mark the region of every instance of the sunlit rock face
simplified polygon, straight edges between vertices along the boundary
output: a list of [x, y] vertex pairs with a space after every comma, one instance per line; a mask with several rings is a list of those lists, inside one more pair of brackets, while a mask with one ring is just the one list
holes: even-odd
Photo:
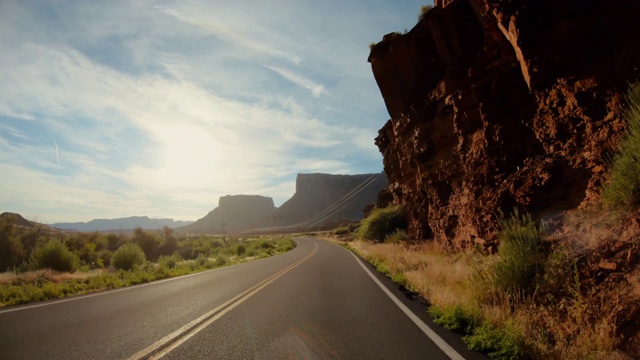
[[[313, 174], [298, 174], [296, 180], [296, 191], [292, 198], [287, 201], [272, 214], [266, 221], [273, 226], [301, 224], [311, 219], [307, 224], [313, 224], [311, 228], [321, 228], [325, 224], [329, 225], [344, 221], [356, 221], [363, 218], [365, 208], [376, 201], [378, 193], [387, 186], [386, 176], [381, 174], [338, 175], [315, 173]], [[329, 208], [329, 211], [321, 213]]]
[[258, 195], [229, 195], [220, 197], [217, 207], [201, 219], [190, 225], [179, 229], [182, 231], [191, 232], [206, 232], [213, 233], [236, 232], [249, 229], [254, 226], [262, 218], [273, 212], [275, 209], [274, 203], [272, 198]]
[[492, 246], [497, 230], [496, 218], [500, 212], [510, 213], [516, 207], [539, 218], [551, 217], [564, 210], [583, 206], [594, 200], [605, 170], [605, 155], [617, 145], [624, 128], [622, 115], [627, 82], [640, 76], [640, 1], [610, 0], [591, 1], [577, 0], [442, 0], [407, 34], [387, 34], [371, 51], [369, 61], [391, 118], [379, 132], [376, 142], [382, 154], [390, 190], [395, 202], [404, 205], [410, 224], [409, 235], [414, 239], [433, 239], [452, 248], [465, 248], [475, 243]]

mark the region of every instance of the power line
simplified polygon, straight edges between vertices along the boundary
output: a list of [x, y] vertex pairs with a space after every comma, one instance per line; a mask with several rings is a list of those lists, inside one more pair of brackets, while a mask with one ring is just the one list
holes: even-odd
[[[261, 228], [247, 230], [241, 233], [260, 231], [292, 231], [311, 227], [333, 216], [345, 208], [350, 204], [348, 201], [376, 181], [376, 180], [385, 173], [381, 171], [381, 173], [372, 175], [331, 205], [312, 217], [301, 223], [292, 225]], [[339, 209], [334, 209], [341, 205], [342, 205]], [[330, 214], [326, 213], [330, 212]]]

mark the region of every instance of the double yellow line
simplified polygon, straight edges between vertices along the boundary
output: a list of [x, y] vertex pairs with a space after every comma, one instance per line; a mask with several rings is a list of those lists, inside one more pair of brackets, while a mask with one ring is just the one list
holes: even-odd
[[208, 326], [254, 295], [273, 282], [285, 274], [309, 259], [317, 252], [319, 248], [318, 244], [314, 242], [314, 248], [312, 252], [303, 258], [281, 270], [268, 278], [248, 289], [224, 303], [178, 329], [142, 350], [130, 356], [127, 360], [153, 359], [160, 359]]

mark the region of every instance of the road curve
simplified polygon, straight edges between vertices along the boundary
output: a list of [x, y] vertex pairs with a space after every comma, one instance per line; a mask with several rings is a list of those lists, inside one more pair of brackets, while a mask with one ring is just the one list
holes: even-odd
[[[469, 359], [482, 358], [464, 349], [459, 338], [441, 330], [436, 330], [455, 350], [447, 355], [398, 305], [420, 310], [417, 314], [428, 324], [423, 307], [402, 298], [402, 294], [391, 286], [392, 297], [387, 295], [352, 254], [336, 245], [312, 238], [299, 238], [297, 248], [285, 254], [193, 275], [91, 295], [10, 308], [0, 311], [0, 359], [124, 359], [149, 358], [182, 359], [448, 359], [457, 356]], [[376, 279], [389, 285], [385, 278], [375, 275]]]

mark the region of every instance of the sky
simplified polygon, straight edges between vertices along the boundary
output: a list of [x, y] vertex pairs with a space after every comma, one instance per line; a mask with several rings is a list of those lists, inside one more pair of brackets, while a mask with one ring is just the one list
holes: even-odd
[[0, 0], [0, 212], [11, 211], [42, 223], [88, 221], [92, 219], [144, 216], [196, 221], [217, 206], [219, 196], [241, 194], [270, 196], [278, 207], [294, 194], [297, 173], [361, 174], [382, 172], [382, 158], [373, 140], [389, 117], [367, 60], [370, 43], [380, 41], [384, 34], [413, 28], [421, 8], [428, 1], [392, 0], [147, 1]]

